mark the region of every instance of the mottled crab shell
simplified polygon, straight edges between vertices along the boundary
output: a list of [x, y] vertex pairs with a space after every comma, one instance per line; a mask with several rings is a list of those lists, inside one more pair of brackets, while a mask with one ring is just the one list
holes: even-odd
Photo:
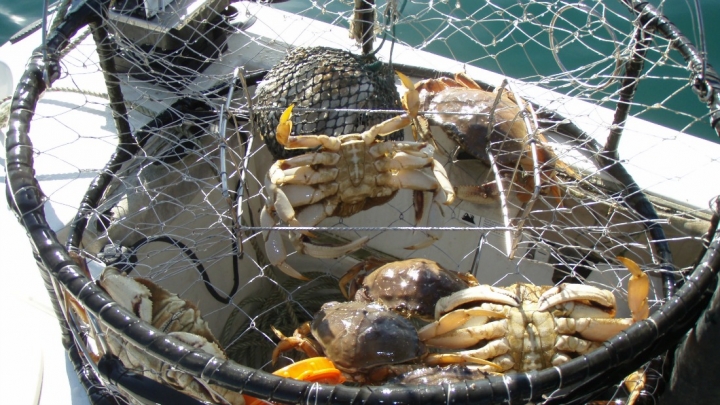
[[[348, 111], [338, 111], [334, 109], [401, 110], [400, 96], [394, 83], [394, 72], [373, 57], [364, 57], [342, 50], [320, 47], [294, 49], [280, 62], [269, 71], [256, 91], [255, 107], [252, 118], [255, 126], [275, 159], [285, 158], [305, 153], [307, 149], [286, 150], [275, 140], [276, 130], [282, 112], [291, 104], [295, 104], [296, 109], [292, 117], [293, 135], [310, 135], [321, 134], [336, 136], [362, 132], [396, 115], [391, 113], [363, 113]], [[403, 132], [399, 131], [388, 136], [384, 140], [403, 140]], [[320, 109], [324, 111], [301, 112], [301, 108]]]
[[426, 259], [409, 259], [389, 263], [377, 269], [364, 278], [362, 285], [357, 291], [354, 298], [356, 301], [373, 302], [381, 303], [390, 309], [407, 316], [413, 316], [430, 321], [434, 319], [434, 312], [437, 301], [441, 298], [469, 287], [468, 282], [453, 271], [444, 269], [436, 262]]
[[418, 337], [417, 331], [410, 321], [376, 303], [352, 302], [331, 302], [324, 304], [313, 320], [311, 326], [312, 335], [321, 345], [325, 354], [340, 369], [349, 373], [363, 372], [379, 366], [404, 363], [418, 358], [425, 354], [425, 347]]
[[[527, 130], [519, 114], [520, 110], [516, 103], [504, 95], [500, 100], [494, 111], [494, 130], [488, 137], [488, 129], [489, 119], [497, 94], [477, 89], [472, 89], [461, 87], [450, 87], [436, 93], [425, 91], [420, 92], [421, 106], [422, 110], [435, 112], [426, 116], [429, 123], [440, 127], [467, 153], [489, 165], [489, 160], [486, 152], [488, 144], [497, 145], [501, 152], [496, 154], [500, 163], [516, 162], [523, 151]], [[462, 112], [468, 114], [456, 114]]]

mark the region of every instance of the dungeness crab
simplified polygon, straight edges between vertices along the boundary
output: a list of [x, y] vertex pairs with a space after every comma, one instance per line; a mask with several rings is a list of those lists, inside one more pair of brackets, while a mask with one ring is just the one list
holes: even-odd
[[609, 291], [586, 285], [574, 284], [561, 284], [557, 286], [538, 286], [520, 283], [501, 288], [484, 285], [469, 288], [439, 300], [436, 307], [436, 321], [419, 330], [420, 339], [429, 346], [463, 350], [456, 352], [462, 355], [490, 360], [504, 371], [531, 371], [558, 365], [568, 361], [577, 354], [583, 354], [598, 348], [601, 344], [632, 324], [648, 315], [647, 295], [649, 290], [649, 279], [635, 263], [624, 258], [619, 258], [632, 272], [628, 288], [628, 302], [633, 318], [615, 319], [615, 296]]
[[[457, 73], [454, 79], [443, 78], [420, 81], [416, 85], [421, 110], [429, 112], [418, 118], [421, 138], [428, 139], [429, 135], [428, 123], [442, 128], [465, 152], [486, 163], [490, 163], [487, 153], [490, 152], [498, 165], [505, 168], [504, 172], [515, 172], [517, 165], [524, 172], [519, 176], [514, 176], [514, 180], [521, 187], [517, 194], [520, 201], [527, 202], [536, 185], [541, 187], [540, 194], [548, 194], [558, 199], [562, 198], [555, 170], [559, 170], [576, 179], [580, 179], [578, 175], [557, 157], [541, 133], [529, 134], [523, 118], [525, 112], [521, 111], [514, 95], [506, 90], [498, 97], [497, 93], [484, 90], [474, 81], [463, 73]], [[484, 204], [495, 201], [498, 195], [496, 186], [493, 182], [478, 187], [472, 186], [458, 187], [458, 197], [465, 200]], [[535, 184], [533, 179], [534, 163], [531, 147], [532, 136], [537, 138], [537, 159], [540, 171], [541, 184]], [[488, 131], [492, 123], [493, 129]]]
[[[222, 360], [226, 359], [226, 355], [204, 320], [195, 304], [169, 292], [148, 279], [130, 277], [111, 266], [104, 269], [99, 281], [100, 286], [120, 305], [140, 318], [174, 338], [197, 349], [204, 351]], [[177, 390], [204, 401], [222, 404], [240, 405], [245, 403], [242, 394], [232, 391], [186, 373], [169, 364], [162, 361], [126, 340], [123, 336], [109, 329], [105, 329], [109, 350], [119, 358], [127, 368], [140, 373], [154, 380], [171, 386]]]
[[[414, 317], [428, 321], [434, 320], [434, 314], [435, 306], [438, 300], [453, 293], [478, 284], [477, 280], [470, 274], [447, 270], [434, 261], [421, 258], [416, 258], [388, 263], [379, 259], [369, 258], [350, 269], [340, 280], [340, 288], [346, 298], [362, 302], [376, 302], [406, 317]], [[362, 273], [370, 270], [369, 274]]]
[[287, 337], [273, 327], [274, 332], [281, 340], [273, 353], [273, 363], [282, 352], [295, 348], [303, 351], [310, 357], [327, 356], [348, 379], [361, 383], [379, 383], [390, 377], [410, 371], [423, 365], [451, 364], [469, 362], [483, 365], [491, 369], [501, 371], [492, 362], [456, 354], [434, 354], [428, 353], [415, 328], [409, 320], [377, 303], [352, 302], [331, 302], [324, 304], [311, 322], [307, 322], [300, 326], [291, 337]]
[[[417, 95], [411, 81], [403, 75], [398, 73], [408, 91], [402, 98], [403, 106], [409, 112], [376, 125], [364, 132], [330, 137], [326, 135], [291, 135], [292, 127], [291, 117], [293, 106], [288, 107], [281, 117], [276, 134], [277, 141], [287, 149], [320, 149], [302, 155], [276, 161], [269, 170], [265, 183], [267, 202], [261, 213], [261, 223], [264, 228], [277, 225], [274, 214], [285, 224], [295, 227], [313, 227], [329, 216], [348, 217], [371, 207], [386, 203], [393, 198], [399, 189], [411, 189], [415, 191], [416, 220], [437, 226], [442, 215], [441, 204], [451, 204], [454, 198], [454, 190], [443, 167], [433, 157], [434, 147], [425, 142], [382, 141], [383, 137], [409, 125], [417, 111]], [[366, 243], [368, 238], [364, 237], [342, 246], [328, 247], [306, 243], [301, 232], [291, 232], [291, 237], [297, 250], [315, 257], [334, 258], [358, 249]], [[286, 254], [279, 231], [271, 230], [263, 233], [270, 262], [289, 275], [298, 278], [305, 278], [285, 262]], [[433, 243], [439, 236], [429, 233], [427, 240], [406, 248], [417, 249]], [[433, 199], [424, 198], [425, 192], [433, 192]]]

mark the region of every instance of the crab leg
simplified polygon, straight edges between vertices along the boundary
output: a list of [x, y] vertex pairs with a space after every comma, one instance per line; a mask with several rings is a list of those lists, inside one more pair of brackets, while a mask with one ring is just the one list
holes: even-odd
[[487, 360], [479, 356], [476, 356], [472, 354], [466, 354], [461, 352], [459, 353], [443, 353], [429, 354], [425, 359], [425, 363], [429, 365], [444, 365], [455, 364], [470, 363], [490, 367], [485, 371], [496, 371], [501, 372], [503, 371], [503, 367], [497, 364]]
[[479, 285], [464, 289], [441, 299], [437, 301], [435, 312], [435, 318], [438, 319], [443, 315], [452, 311], [464, 304], [476, 302], [483, 302], [494, 303], [517, 307], [519, 304], [513, 294], [506, 290], [486, 285]]
[[411, 123], [411, 118], [406, 114], [394, 117], [372, 127], [368, 130], [360, 134], [361, 137], [367, 146], [371, 145], [375, 140], [378, 137], [386, 136], [406, 127]]
[[402, 84], [407, 90], [403, 95], [401, 99], [402, 104], [404, 108], [408, 111], [408, 115], [413, 118], [417, 117], [420, 105], [419, 95], [418, 91], [410, 78], [400, 72], [396, 71], [396, 73], [400, 79]]
[[331, 151], [339, 151], [341, 142], [336, 138], [325, 135], [305, 135], [293, 136], [289, 134], [292, 132], [292, 122], [290, 121], [294, 104], [291, 104], [282, 114], [276, 130], [276, 140], [287, 149], [303, 149], [319, 147], [321, 146]]
[[368, 242], [369, 236], [365, 236], [343, 245], [337, 246], [329, 246], [317, 245], [300, 241], [295, 242], [295, 246], [299, 253], [310, 255], [310, 256], [322, 259], [331, 259], [340, 257], [357, 250], [363, 247]]
[[441, 188], [445, 193], [446, 197], [445, 201], [441, 201], [443, 204], [448, 205], [454, 201], [455, 195], [454, 187], [449, 180], [447, 173], [444, 168], [437, 160], [433, 160], [433, 172], [437, 181]]
[[476, 186], [464, 185], [466, 186], [459, 186], [454, 189], [457, 197], [462, 200], [481, 205], [490, 204], [494, 205], [498, 203], [500, 196], [497, 183], [495, 181]]
[[316, 169], [310, 166], [305, 166], [284, 170], [280, 170], [271, 174], [273, 182], [277, 184], [290, 184], [311, 185], [327, 183], [333, 181], [337, 178], [338, 172], [338, 168], [322, 168]]
[[309, 357], [317, 357], [321, 356], [322, 350], [311, 340], [307, 337], [310, 333], [310, 328], [309, 323], [306, 322], [296, 329], [292, 337], [287, 337], [280, 331], [273, 326], [271, 328], [280, 341], [272, 353], [272, 364], [275, 364], [281, 353], [294, 349], [297, 349], [304, 352]]
[[[302, 280], [308, 280], [308, 278], [304, 276], [285, 262], [287, 255], [282, 239], [281, 233], [275, 230], [263, 231], [263, 236], [265, 243], [265, 249], [270, 263], [279, 268], [284, 273], [291, 277]], [[261, 227], [274, 227], [276, 224], [271, 215], [267, 206], [264, 206], [261, 212], [260, 219]]]
[[596, 349], [602, 345], [599, 343], [582, 339], [572, 336], [559, 336], [556, 341], [555, 349], [559, 351], [570, 352], [574, 352], [580, 354], [585, 354]]
[[481, 325], [486, 323], [489, 318], [504, 318], [504, 314], [479, 308], [471, 308], [469, 309], [455, 310], [444, 315], [439, 319], [419, 329], [418, 333], [421, 340], [426, 341], [430, 339], [444, 334], [454, 330], [465, 324], [472, 319], [474, 325]]
[[628, 282], [628, 303], [634, 322], [647, 318], [649, 315], [648, 296], [650, 287], [649, 278], [640, 268], [635, 262], [630, 259], [622, 257], [617, 257], [618, 260], [625, 265], [632, 274]]
[[425, 156], [417, 156], [399, 151], [393, 158], [380, 159], [374, 162], [375, 169], [381, 172], [389, 172], [394, 170], [413, 169], [422, 168], [431, 165], [434, 160], [433, 157], [423, 154]]
[[425, 173], [413, 170], [400, 170], [395, 173], [380, 173], [375, 177], [377, 186], [387, 186], [399, 189], [409, 189], [421, 191], [435, 191], [440, 186], [436, 180]]
[[[278, 211], [287, 207], [279, 207], [278, 204], [287, 204], [291, 207], [299, 207], [316, 203], [336, 194], [340, 186], [336, 183], [328, 184], [306, 185], [298, 184], [289, 184], [277, 188], [275, 207]], [[287, 223], [290, 223], [282, 215], [281, 219]], [[281, 203], [280, 198], [284, 198]]]
[[609, 339], [628, 327], [633, 323], [632, 319], [600, 318], [581, 318], [577, 319], [569, 318], [555, 318], [557, 334], [567, 334], [571, 335], [577, 333], [585, 339], [601, 342]]
[[403, 142], [405, 143], [397, 142], [392, 143], [386, 142], [381, 142], [369, 147], [368, 151], [375, 159], [393, 152], [398, 151], [404, 152], [412, 154], [414, 152], [421, 152], [423, 156], [431, 156], [432, 154], [425, 151], [428, 145], [424, 142]]
[[[616, 311], [615, 298], [611, 291], [603, 290], [587, 285], [563, 283], [544, 292], [538, 299], [538, 311], [545, 311], [552, 307], [563, 304], [568, 310], [568, 316], [575, 318], [589, 317], [604, 318], [609, 318], [614, 316]], [[581, 304], [577, 301], [588, 301], [590, 305]]]
[[[504, 355], [510, 351], [510, 347], [508, 343], [505, 339], [501, 339], [492, 341], [480, 348], [476, 349], [460, 351], [455, 353], [447, 353], [431, 354], [426, 357], [425, 363], [432, 365], [441, 365], [461, 363], [470, 363], [484, 365], [491, 367], [488, 371], [504, 371], [512, 368], [515, 362], [510, 359], [506, 359]], [[501, 360], [501, 365], [486, 359]]]
[[278, 160], [274, 165], [283, 170], [304, 166], [319, 165], [325, 165], [334, 166], [340, 159], [340, 154], [333, 152], [315, 152], [313, 153], [308, 153], [282, 160]]
[[[426, 196], [426, 193], [419, 191], [415, 191], [413, 204], [415, 209], [415, 213], [416, 225], [426, 227], [433, 228], [438, 227], [443, 225], [444, 214], [440, 204], [445, 204], [449, 198], [443, 189], [438, 189], [433, 192], [434, 197], [432, 199]], [[415, 250], [427, 247], [435, 243], [442, 235], [442, 231], [430, 230], [423, 232], [427, 236], [424, 240], [404, 248], [410, 250]]]
[[505, 322], [486, 322], [492, 318], [505, 318], [503, 313], [476, 308], [462, 310], [456, 310], [445, 315], [438, 320], [425, 326], [418, 331], [419, 338], [429, 346], [448, 348], [464, 348], [469, 347], [483, 340], [497, 338], [503, 336], [508, 332]]

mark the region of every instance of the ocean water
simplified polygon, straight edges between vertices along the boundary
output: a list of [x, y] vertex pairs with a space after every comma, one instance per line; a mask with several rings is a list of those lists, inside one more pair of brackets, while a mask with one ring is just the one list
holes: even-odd
[[[668, 89], [664, 93], [661, 85], [653, 84], [641, 88], [636, 97], [636, 101], [649, 105], [661, 99], [664, 106], [682, 113], [669, 115], [666, 111], [648, 109], [640, 117], [720, 143], [720, 139], [709, 126], [707, 118], [693, 124], [688, 125], [688, 117], [692, 116], [697, 117], [707, 113], [707, 108], [699, 102], [692, 92], [686, 91], [681, 94], [667, 97]], [[517, 46], [513, 51], [503, 54], [508, 60], [501, 62], [484, 60], [467, 62], [513, 77], [535, 79], [544, 72], [557, 72], [557, 65], [553, 58], [529, 58], [533, 48], [527, 47], [521, 50]], [[4, 43], [15, 33], [42, 16], [43, 0], [0, 0], [0, 44]], [[698, 34], [699, 30], [694, 18], [694, 0], [664, 0], [662, 11], [685, 35], [699, 47], [700, 41]], [[707, 59], [712, 66], [720, 67], [720, 25], [713, 22], [712, 16], [720, 15], [720, 0], [700, 0], [700, 4], [705, 21], [704, 28], [706, 44]], [[427, 47], [427, 50], [448, 56], [460, 60], [468, 53], [463, 51], [463, 38], [452, 37], [452, 50], [440, 41]], [[279, 7], [291, 11], [304, 11], [310, 6], [310, 0], [291, 0], [277, 4]], [[410, 29], [396, 34], [410, 44], [420, 45], [426, 33], [414, 32]], [[425, 1], [407, 1], [406, 13], [412, 13], [425, 9]], [[619, 0], [604, 0], [603, 4], [622, 12], [624, 7]], [[505, 7], [511, 7], [517, 4], [520, 0], [497, 0], [492, 3]], [[457, 5], [461, 0], [435, 1], [437, 7]], [[532, 60], [532, 63], [512, 63], [513, 56]], [[661, 69], [656, 71], [659, 76], [677, 76], [677, 72], [665, 72]], [[347, 7], [343, 2], [333, 2], [330, 6]], [[473, 10], [467, 10], [468, 1], [463, 1], [462, 6], [469, 14]], [[567, 52], [566, 56], [580, 58], [585, 57]], [[319, 18], [332, 20], [332, 16], [317, 15]], [[612, 48], [597, 50], [612, 53]], [[523, 52], [523, 55], [517, 55], [512, 52]], [[660, 0], [655, 0], [652, 4], [658, 4]], [[586, 4], [593, 4], [592, 0]], [[608, 107], [615, 107], [610, 103]], [[581, 21], [580, 26], [586, 23]]]

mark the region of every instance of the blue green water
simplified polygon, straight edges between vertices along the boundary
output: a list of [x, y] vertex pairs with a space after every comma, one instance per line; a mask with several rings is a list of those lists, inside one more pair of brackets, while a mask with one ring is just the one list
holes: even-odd
[[[473, 27], [461, 27], [460, 34], [447, 39], [430, 42], [424, 49], [513, 77], [536, 82], [558, 72], [558, 66], [556, 62], [535, 38], [538, 34], [521, 27], [522, 36], [504, 38], [505, 42], [484, 47], [486, 54], [474, 54], [478, 44], [498, 38], [497, 33], [503, 31], [492, 26], [494, 22], [488, 21]], [[659, 109], [641, 109], [640, 117], [720, 143], [720, 139], [708, 125], [707, 109], [687, 87], [678, 94], [672, 94], [678, 87], [687, 84], [687, 72], [668, 66], [655, 66], [650, 74], [654, 77], [641, 85], [634, 100], [647, 106], [658, 102], [664, 107]], [[0, 0], [0, 45], [8, 40], [13, 34], [42, 16], [43, 0]], [[693, 0], [666, 0], [662, 6], [662, 11], [695, 44], [700, 44], [694, 9]], [[720, 66], [720, 25], [711, 17], [720, 15], [720, 0], [699, 0], [705, 21], [704, 28], [707, 46], [708, 62]], [[439, 19], [433, 20], [431, 15], [425, 15], [423, 25], [400, 25], [395, 35], [414, 46], [422, 46], [426, 37], [444, 33], [442, 24], [448, 23]], [[462, 1], [462, 9], [452, 10], [461, 0], [435, 1], [433, 8], [460, 17], [454, 23], [460, 24], [462, 19], [476, 11], [467, 7], [472, 2]], [[563, 54], [563, 63], [570, 67], [583, 65], [590, 55], [584, 54], [587, 49], [573, 49], [569, 46]], [[541, 12], [543, 10], [519, 6], [520, 0], [494, 0], [493, 5], [510, 11], [510, 14]], [[286, 10], [300, 12], [308, 9], [310, 0], [291, 0], [276, 5]], [[596, 51], [601, 55], [610, 55], [614, 50], [611, 38], [604, 41], [598, 38]], [[427, 9], [427, 2], [417, 1], [408, 1], [404, 14], [423, 12]], [[582, 97], [584, 94], [575, 94], [565, 79], [565, 90], [561, 80], [556, 83], [546, 82], [546, 86]], [[620, 15], [627, 12], [619, 0], [607, 0], [602, 3]], [[570, 13], [564, 13], [568, 20], [559, 19], [557, 27], [563, 24], [576, 25], [575, 30], [587, 22], [576, 23]], [[328, 9], [348, 6], [343, 2], [316, 2], [329, 4]], [[318, 18], [332, 21], [334, 17], [331, 12], [325, 15], [317, 13]], [[522, 46], [506, 46], [519, 39], [526, 43]], [[488, 5], [485, 1], [477, 0], [479, 9]], [[614, 102], [605, 102], [606, 107], [614, 108]], [[590, 95], [597, 100], [602, 93]], [[585, 76], [603, 71], [593, 72], [584, 72]], [[602, 35], [605, 31], [597, 29], [597, 34]], [[680, 56], [676, 52], [674, 58], [679, 60]], [[611, 12], [607, 18], [614, 18]], [[702, 117], [695, 121], [693, 117]]]

